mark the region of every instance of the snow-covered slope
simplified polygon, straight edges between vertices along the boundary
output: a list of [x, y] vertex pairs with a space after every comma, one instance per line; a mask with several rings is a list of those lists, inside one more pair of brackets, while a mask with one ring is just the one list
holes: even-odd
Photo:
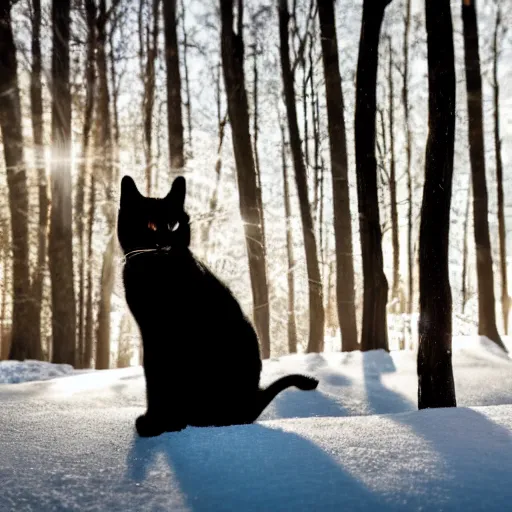
[[202, 511], [391, 510], [406, 511], [509, 510], [512, 494], [512, 362], [489, 347], [487, 340], [466, 340], [454, 343], [454, 364], [459, 408], [416, 412], [415, 354], [380, 352], [289, 356], [264, 362], [263, 384], [289, 371], [307, 372], [320, 378], [319, 391], [307, 393], [290, 390], [280, 394], [255, 425], [224, 428], [191, 428], [149, 440], [136, 437], [132, 421], [144, 408], [144, 385], [141, 368], [84, 373], [46, 381], [0, 386], [0, 511], [95, 510], [101, 511], [186, 510]]

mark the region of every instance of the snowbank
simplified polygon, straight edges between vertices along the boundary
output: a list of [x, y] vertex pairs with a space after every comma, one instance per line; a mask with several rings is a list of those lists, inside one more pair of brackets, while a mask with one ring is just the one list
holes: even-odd
[[31, 381], [51, 379], [72, 373], [74, 370], [71, 365], [63, 364], [55, 364], [32, 360], [27, 360], [22, 362], [18, 361], [0, 361], [0, 384], [19, 383]]
[[319, 390], [313, 392], [285, 391], [276, 398], [254, 425], [223, 428], [192, 428], [150, 439], [140, 439], [134, 432], [133, 421], [146, 407], [142, 368], [76, 373], [53, 380], [0, 386], [0, 511], [177, 511], [385, 511], [409, 512], [502, 511], [510, 509], [512, 492], [512, 360], [498, 352], [486, 339], [455, 339], [453, 358], [458, 408], [417, 411], [416, 355], [413, 351], [293, 355], [264, 361], [263, 385], [285, 373], [303, 372], [320, 378]]

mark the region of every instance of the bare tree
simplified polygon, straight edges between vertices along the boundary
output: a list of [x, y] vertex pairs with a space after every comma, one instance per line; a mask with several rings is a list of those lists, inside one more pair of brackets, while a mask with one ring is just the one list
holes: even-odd
[[191, 155], [192, 153], [192, 114], [191, 97], [189, 73], [188, 56], [189, 43], [188, 39], [188, 35], [186, 27], [186, 14], [185, 1], [182, 0], [182, 6], [181, 23], [183, 42], [183, 64], [185, 87], [186, 100], [185, 105], [187, 116], [188, 147]]
[[[152, 6], [149, 18], [152, 22], [152, 28], [144, 30], [142, 13], [146, 0], [140, 0], [139, 19], [139, 34], [141, 45], [140, 52], [141, 58], [145, 54], [145, 65], [141, 65], [141, 77], [143, 84], [143, 95], [142, 112], [143, 122], [145, 163], [146, 195], [150, 196], [152, 192], [152, 177], [154, 164], [153, 159], [153, 114], [155, 98], [155, 86], [156, 76], [155, 67], [158, 50], [157, 46], [158, 38], [158, 30], [159, 10], [160, 0], [152, 0]], [[146, 33], [146, 39], [144, 42], [144, 33]]]
[[183, 133], [182, 112], [180, 68], [176, 24], [177, 26], [176, 9], [176, 0], [167, 0], [163, 2], [163, 11], [165, 34], [166, 64], [167, 72], [167, 94], [168, 116], [168, 133], [170, 160], [171, 169], [181, 169], [184, 165], [184, 150]]
[[11, 20], [11, 0], [0, 0], [0, 127], [2, 133], [11, 219], [12, 266], [13, 292], [12, 303], [13, 301], [11, 340], [9, 358], [21, 360], [31, 357], [33, 348], [33, 334], [29, 320], [30, 308], [30, 288], [28, 234], [28, 201], [27, 180], [23, 149], [22, 123], [17, 68], [17, 62]]
[[400, 252], [397, 195], [396, 165], [394, 127], [394, 85], [393, 74], [394, 64], [392, 42], [391, 36], [388, 36], [389, 57], [388, 80], [388, 116], [390, 143], [389, 183], [391, 228], [392, 236], [393, 258], [392, 290], [391, 297], [395, 311], [401, 311], [400, 290]]
[[224, 78], [237, 172], [241, 216], [244, 226], [252, 289], [254, 322], [259, 337], [263, 359], [270, 357], [269, 312], [269, 298], [267, 276], [265, 243], [262, 227], [263, 212], [261, 211], [258, 199], [257, 180], [249, 130], [248, 106], [243, 65], [244, 61], [244, 47], [242, 30], [243, 10], [243, 0], [238, 0], [238, 27], [235, 33], [234, 28], [233, 0], [220, 0], [220, 8], [222, 25], [221, 38], [221, 48]]
[[284, 208], [285, 213], [286, 233], [287, 265], [288, 296], [287, 321], [288, 345], [289, 353], [297, 353], [297, 336], [295, 310], [295, 284], [294, 271], [295, 263], [293, 247], [293, 236], [291, 218], [291, 210], [286, 150], [285, 131], [284, 125], [280, 120], [281, 136], [281, 150], [282, 162], [283, 184]]
[[421, 214], [419, 260], [419, 287], [420, 299], [419, 344], [417, 369], [418, 375], [418, 409], [456, 406], [451, 352], [452, 336], [452, 301], [448, 265], [450, 209], [452, 191], [455, 121], [455, 80], [453, 34], [450, 6], [450, 0], [441, 0], [435, 3], [425, 0], [428, 55], [429, 99], [429, 131], [426, 148], [425, 163], [425, 178]]
[[504, 35], [506, 28], [502, 23], [501, 14], [501, 4], [497, 0], [496, 5], [497, 12], [493, 36], [492, 57], [493, 61], [492, 76], [494, 116], [494, 144], [496, 164], [496, 172], [498, 215], [499, 246], [500, 260], [501, 290], [501, 301], [504, 333], [508, 336], [508, 324], [510, 305], [510, 298], [508, 292], [507, 261], [506, 234], [505, 212], [503, 182], [503, 165], [501, 148], [500, 125], [500, 96], [498, 76], [498, 64], [500, 51], [499, 46], [500, 35]]
[[412, 182], [412, 171], [411, 167], [412, 153], [412, 140], [410, 124], [409, 85], [409, 48], [410, 44], [409, 39], [411, 20], [411, 0], [405, 0], [405, 7], [406, 11], [404, 19], [403, 52], [403, 71], [402, 100], [404, 112], [405, 136], [406, 167], [407, 185], [407, 247], [408, 269], [408, 291], [407, 312], [409, 316], [412, 314], [413, 306], [414, 284], [414, 261], [412, 236], [413, 232], [413, 205]]
[[71, 171], [71, 107], [70, 84], [70, 55], [69, 51], [70, 31], [70, 0], [52, 0], [52, 35], [53, 41], [52, 64], [52, 184], [51, 218], [49, 240], [49, 263], [52, 286], [52, 327], [53, 337], [52, 362], [59, 363], [75, 364], [76, 321], [76, 307], [74, 285], [72, 237], [72, 194]]
[[84, 115], [82, 131], [82, 152], [77, 181], [75, 204], [75, 218], [78, 240], [78, 272], [79, 276], [78, 307], [78, 345], [77, 366], [84, 367], [86, 300], [86, 266], [92, 264], [91, 260], [86, 258], [86, 225], [87, 219], [85, 207], [85, 197], [87, 177], [89, 168], [91, 133], [93, 122], [96, 82], [95, 52], [96, 48], [96, 22], [97, 10], [95, 0], [85, 0], [85, 8], [87, 31], [87, 43], [85, 69], [85, 83], [86, 91]]
[[32, 126], [33, 132], [35, 165], [37, 172], [39, 209], [38, 228], [38, 244], [37, 261], [32, 278], [30, 303], [31, 311], [30, 319], [28, 321], [32, 329], [31, 339], [32, 343], [31, 358], [42, 359], [41, 324], [41, 318], [44, 274], [46, 266], [48, 232], [49, 202], [47, 186], [43, 140], [43, 112], [41, 70], [41, 47], [40, 43], [41, 21], [41, 5], [40, 0], [32, 0], [32, 35], [31, 39], [32, 53], [32, 62], [30, 88]]
[[212, 227], [218, 207], [218, 202], [222, 173], [222, 158], [221, 156], [225, 133], [225, 128], [227, 121], [227, 113], [222, 117], [221, 84], [221, 65], [219, 62], [216, 67], [215, 86], [217, 114], [218, 137], [217, 156], [215, 164], [215, 185], [209, 200], [209, 211], [201, 233], [201, 239], [205, 257], [208, 250], [208, 244]]
[[284, 94], [287, 114], [291, 153], [293, 158], [303, 231], [309, 291], [309, 338], [307, 352], [319, 352], [323, 350], [324, 336], [324, 321], [325, 317], [323, 301], [323, 292], [320, 273], [315, 233], [308, 194], [308, 190], [306, 169], [301, 149], [301, 144], [296, 110], [293, 69], [290, 62], [289, 49], [289, 31], [288, 26], [290, 17], [288, 9], [287, 0], [279, 0], [279, 19], [280, 54]]
[[388, 290], [388, 283], [383, 269], [382, 238], [379, 213], [375, 148], [376, 104], [376, 84], [378, 61], [378, 49], [381, 27], [385, 9], [391, 0], [364, 0], [361, 33], [360, 39], [356, 81], [355, 138], [356, 167], [361, 246], [363, 265], [364, 288], [361, 350], [382, 349], [388, 350], [387, 317], [386, 310]]
[[110, 365], [110, 327], [111, 299], [115, 276], [114, 261], [116, 245], [115, 225], [116, 221], [116, 208], [114, 202], [114, 181], [113, 150], [110, 105], [110, 99], [107, 66], [106, 46], [107, 38], [107, 24], [119, 1], [115, 2], [107, 12], [106, 0], [100, 0], [98, 6], [98, 14], [96, 22], [97, 33], [96, 48], [96, 61], [98, 73], [97, 130], [96, 147], [101, 158], [96, 159], [95, 173], [100, 178], [104, 188], [105, 205], [104, 209], [105, 219], [108, 231], [108, 239], [102, 263], [99, 308], [98, 315], [96, 355], [95, 363], [96, 369], [107, 369]]
[[466, 204], [464, 217], [463, 230], [463, 245], [462, 264], [461, 287], [461, 312], [464, 313], [468, 298], [467, 280], [468, 274], [468, 233], [471, 198], [471, 175], [468, 185]]
[[351, 351], [359, 348], [357, 337], [354, 283], [353, 252], [348, 173], [348, 163], [346, 143], [346, 133], [344, 117], [344, 105], [339, 64], [334, 8], [333, 0], [327, 0], [318, 4], [321, 34], [327, 106], [332, 174], [334, 222], [334, 228], [336, 247], [336, 283], [338, 315], [342, 338], [342, 351]]
[[486, 178], [483, 126], [482, 107], [482, 87], [478, 41], [478, 31], [475, 0], [462, 0], [462, 14], [464, 38], [466, 82], [468, 114], [468, 128], [473, 191], [473, 211], [474, 233], [476, 249], [476, 264], [477, 268], [479, 319], [478, 332], [492, 340], [505, 351], [506, 349], [497, 330], [496, 322], [493, 268], [488, 219], [488, 198]]
[[84, 348], [83, 367], [90, 368], [92, 363], [94, 335], [94, 292], [93, 269], [92, 263], [94, 258], [93, 239], [94, 222], [96, 211], [96, 179], [93, 171], [90, 176], [89, 195], [89, 206], [87, 214], [87, 260], [89, 263], [87, 266], [87, 274], [86, 278], [87, 286], [87, 292], [85, 306]]

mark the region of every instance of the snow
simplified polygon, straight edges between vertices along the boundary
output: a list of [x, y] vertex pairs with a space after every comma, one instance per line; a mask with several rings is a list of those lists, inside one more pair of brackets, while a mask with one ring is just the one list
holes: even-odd
[[54, 378], [72, 373], [74, 370], [71, 365], [63, 364], [55, 364], [46, 362], [30, 360], [24, 361], [0, 361], [0, 384], [18, 383], [30, 381], [36, 381]]
[[254, 425], [223, 428], [192, 428], [150, 439], [137, 438], [132, 422], [144, 409], [144, 383], [141, 368], [78, 373], [47, 381], [0, 385], [0, 511], [21, 510], [161, 511], [168, 510], [299, 511], [303, 510], [400, 511], [509, 510], [512, 493], [512, 361], [484, 338], [455, 338], [453, 360], [459, 408], [417, 411], [415, 354], [411, 352], [331, 353], [287, 356], [264, 361], [263, 385], [288, 372], [305, 372], [321, 379], [318, 392], [287, 391], [278, 396]]

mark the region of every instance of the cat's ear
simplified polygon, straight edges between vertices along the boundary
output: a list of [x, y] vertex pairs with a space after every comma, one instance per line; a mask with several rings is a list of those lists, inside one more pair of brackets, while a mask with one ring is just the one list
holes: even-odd
[[129, 176], [125, 175], [122, 179], [121, 184], [121, 206], [130, 204], [139, 199], [143, 197], [138, 190], [134, 180]]
[[175, 179], [169, 192], [166, 197], [171, 203], [174, 207], [181, 210], [184, 209], [184, 205], [186, 192], [186, 179], [182, 176], [180, 176]]

